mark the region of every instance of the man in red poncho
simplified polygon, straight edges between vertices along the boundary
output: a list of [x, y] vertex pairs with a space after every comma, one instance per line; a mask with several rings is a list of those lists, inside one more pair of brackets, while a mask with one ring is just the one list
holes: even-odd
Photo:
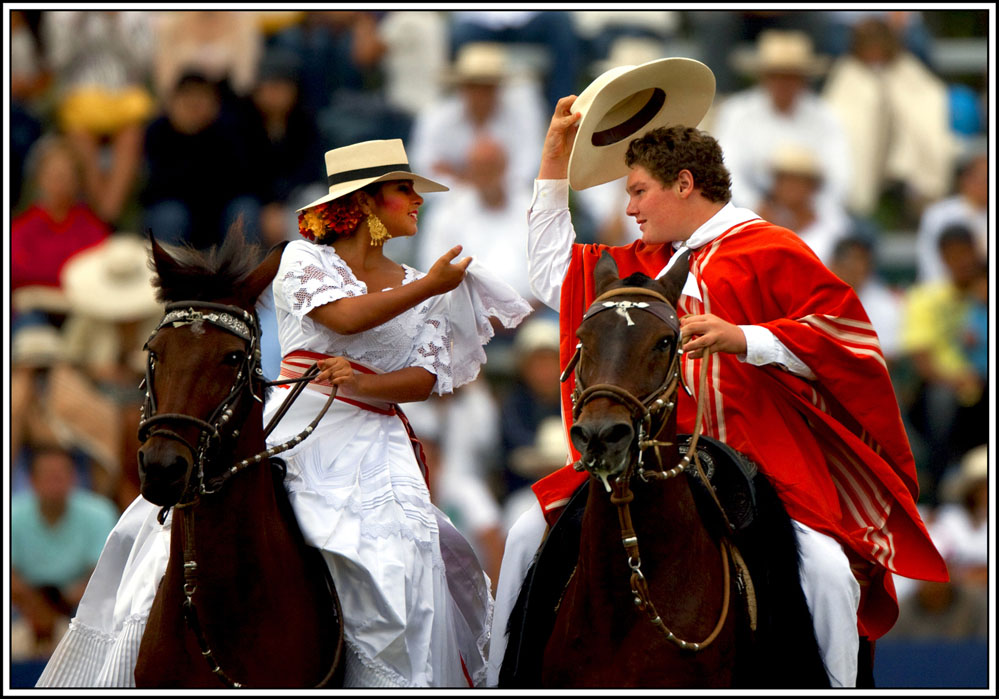
[[[638, 270], [656, 278], [669, 268], [676, 250], [690, 249], [690, 273], [678, 306], [683, 342], [683, 369], [687, 385], [697, 388], [701, 362], [708, 362], [703, 431], [749, 456], [771, 480], [795, 523], [801, 553], [802, 582], [832, 686], [855, 686], [860, 635], [875, 640], [893, 626], [898, 610], [891, 573], [928, 580], [947, 580], [947, 570], [916, 509], [917, 484], [914, 462], [876, 333], [853, 290], [830, 272], [798, 236], [730, 203], [730, 180], [717, 142], [706, 133], [684, 126], [658, 127], [631, 141], [626, 151], [628, 208], [642, 230], [643, 239], [625, 247], [576, 244], [568, 209], [569, 158], [581, 113], [572, 111], [575, 96], [559, 101], [548, 131], [530, 216], [529, 256], [533, 289], [540, 300], [560, 311], [562, 365], [575, 349], [575, 330], [594, 296], [593, 270], [604, 249], [613, 254], [622, 277]], [[505, 623], [527, 568], [545, 532], [575, 489], [589, 476], [568, 466], [534, 484], [539, 507], [525, 514], [511, 530], [499, 580], [490, 663], [496, 673], [505, 648]], [[692, 433], [697, 406], [693, 399], [679, 392], [678, 431]], [[563, 385], [563, 417], [571, 421], [570, 380]]]

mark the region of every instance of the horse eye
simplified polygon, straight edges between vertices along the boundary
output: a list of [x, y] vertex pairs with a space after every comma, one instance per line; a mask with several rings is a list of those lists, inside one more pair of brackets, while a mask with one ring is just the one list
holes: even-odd
[[662, 338], [657, 344], [656, 347], [657, 350], [666, 352], [670, 351], [673, 345], [673, 337], [670, 336]]
[[246, 356], [245, 352], [239, 351], [234, 351], [226, 354], [222, 361], [225, 365], [236, 366], [242, 363]]

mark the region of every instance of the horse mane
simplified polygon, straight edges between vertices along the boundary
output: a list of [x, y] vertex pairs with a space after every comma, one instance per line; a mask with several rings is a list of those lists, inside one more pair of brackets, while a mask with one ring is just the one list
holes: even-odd
[[241, 223], [237, 222], [231, 226], [222, 244], [203, 250], [195, 248], [189, 244], [177, 245], [157, 244], [164, 249], [172, 260], [170, 264], [161, 264], [158, 269], [153, 260], [149, 264], [155, 274], [151, 284], [157, 289], [156, 298], [161, 304], [185, 300], [212, 301], [233, 296], [241, 284], [260, 262], [264, 252], [263, 247], [247, 240], [244, 234]]

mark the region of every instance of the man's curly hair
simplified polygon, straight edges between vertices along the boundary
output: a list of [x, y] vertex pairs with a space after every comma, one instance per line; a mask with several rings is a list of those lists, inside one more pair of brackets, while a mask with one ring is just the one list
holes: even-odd
[[639, 138], [632, 140], [625, 155], [625, 161], [628, 168], [639, 164], [666, 187], [675, 182], [681, 170], [687, 169], [691, 172], [696, 187], [700, 189], [702, 196], [713, 202], [725, 203], [731, 199], [731, 176], [724, 164], [722, 150], [716, 139], [706, 133], [690, 127], [673, 126], [654, 129]]

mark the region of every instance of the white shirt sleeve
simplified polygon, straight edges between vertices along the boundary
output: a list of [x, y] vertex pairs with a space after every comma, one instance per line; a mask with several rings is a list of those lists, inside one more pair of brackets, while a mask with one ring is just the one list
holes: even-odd
[[754, 325], [739, 325], [746, 338], [747, 351], [745, 356], [739, 356], [739, 360], [755, 366], [761, 366], [769, 364], [777, 364], [783, 366], [791, 373], [807, 379], [817, 378], [813, 371], [781, 342], [777, 338], [767, 327]]
[[575, 235], [568, 206], [568, 180], [535, 180], [533, 197], [528, 213], [528, 266], [531, 289], [535, 296], [555, 312], [559, 310], [561, 286], [569, 266]]

